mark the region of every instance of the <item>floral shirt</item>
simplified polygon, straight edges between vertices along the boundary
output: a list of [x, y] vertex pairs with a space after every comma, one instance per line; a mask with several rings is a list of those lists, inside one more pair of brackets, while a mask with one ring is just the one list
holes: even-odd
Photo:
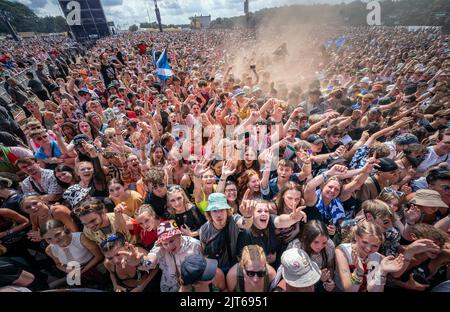
[[162, 273], [160, 288], [162, 292], [178, 292], [179, 288], [178, 278], [181, 273], [181, 265], [187, 256], [194, 255], [201, 255], [202, 253], [200, 241], [192, 237], [183, 235], [182, 238], [181, 249], [175, 254], [170, 253], [160, 246], [156, 245], [150, 250], [149, 254], [157, 258], [157, 262], [151, 264], [151, 268], [154, 269], [158, 263]]
[[357, 149], [349, 165], [350, 170], [351, 169], [359, 169], [364, 167], [367, 161], [367, 158], [369, 154], [369, 146], [365, 145], [363, 145]]
[[46, 169], [41, 169], [41, 183], [36, 182], [31, 176], [27, 177], [21, 184], [22, 191], [26, 196], [38, 194], [42, 195], [45, 194], [63, 194], [63, 189], [58, 184], [55, 176], [53, 171]]

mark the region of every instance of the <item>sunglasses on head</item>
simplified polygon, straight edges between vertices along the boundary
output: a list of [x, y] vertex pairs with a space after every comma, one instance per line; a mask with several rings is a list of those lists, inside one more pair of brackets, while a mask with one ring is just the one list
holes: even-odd
[[118, 239], [118, 235], [117, 234], [113, 234], [109, 236], [106, 239], [102, 240], [101, 245], [102, 248], [105, 248], [108, 243], [116, 241]]
[[265, 270], [261, 271], [251, 271], [245, 270], [246, 274], [250, 277], [254, 277], [256, 276], [260, 278], [264, 277], [266, 273], [266, 271]]
[[48, 135], [45, 135], [36, 137], [35, 138], [36, 141], [41, 141], [48, 137]]
[[168, 188], [168, 192], [173, 192], [182, 190], [181, 186], [177, 185], [173, 185]]
[[103, 208], [96, 204], [89, 204], [91, 205], [81, 206], [77, 207], [73, 209], [73, 213], [77, 215], [78, 217], [86, 215], [95, 212], [97, 212], [102, 209], [99, 208]]

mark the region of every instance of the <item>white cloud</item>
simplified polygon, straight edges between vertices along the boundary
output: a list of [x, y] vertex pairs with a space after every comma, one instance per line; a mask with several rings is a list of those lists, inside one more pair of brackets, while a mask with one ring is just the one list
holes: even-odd
[[[160, 11], [163, 24], [189, 24], [189, 16], [198, 15], [211, 15], [213, 20], [219, 17], [230, 17], [244, 14], [244, 0], [158, 0], [158, 4]], [[101, 0], [108, 20], [114, 21], [116, 25], [125, 25], [138, 24], [142, 22], [148, 22], [150, 17], [150, 21], [156, 21], [154, 9], [153, 1], [149, 0]], [[250, 11], [254, 12], [263, 8], [295, 4], [334, 3], [350, 2], [354, 0], [250, 0]], [[33, 9], [38, 16], [59, 15], [63, 15], [57, 0], [12, 0], [23, 3]]]

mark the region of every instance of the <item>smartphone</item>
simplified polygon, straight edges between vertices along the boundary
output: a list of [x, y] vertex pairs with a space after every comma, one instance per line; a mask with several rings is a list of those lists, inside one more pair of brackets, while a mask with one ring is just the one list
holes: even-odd
[[353, 141], [351, 137], [348, 134], [346, 135], [345, 136], [341, 138], [340, 142], [345, 145], [346, 145]]

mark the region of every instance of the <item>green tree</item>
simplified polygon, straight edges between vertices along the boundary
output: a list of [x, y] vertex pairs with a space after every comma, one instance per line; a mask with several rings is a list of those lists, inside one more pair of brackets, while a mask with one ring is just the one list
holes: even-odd
[[135, 25], [131, 25], [129, 28], [129, 32], [130, 31], [134, 32], [138, 30], [138, 26], [134, 24]]

